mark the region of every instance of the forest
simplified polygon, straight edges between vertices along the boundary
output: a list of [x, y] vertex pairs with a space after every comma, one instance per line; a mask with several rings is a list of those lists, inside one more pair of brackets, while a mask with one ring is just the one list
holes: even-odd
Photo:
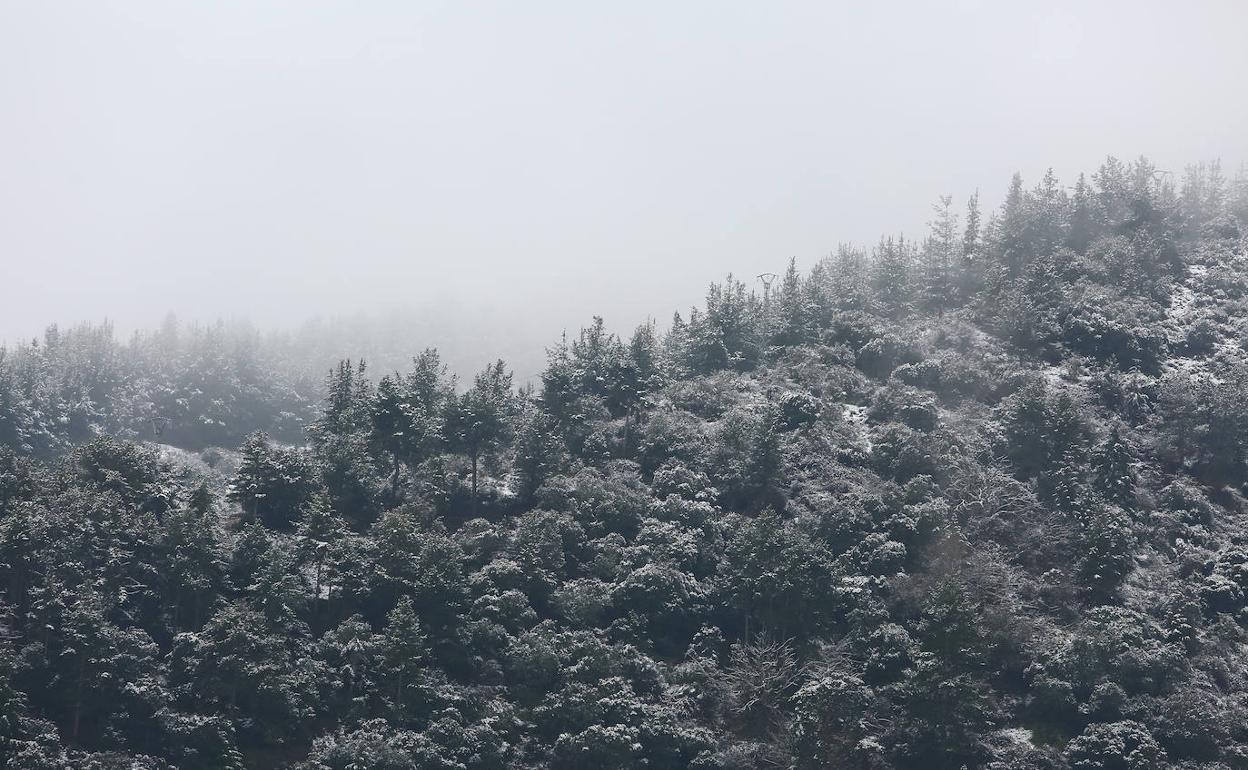
[[885, 237], [870, 248], [843, 245], [805, 272], [792, 261], [767, 285], [731, 277], [710, 285], [703, 305], [620, 334], [599, 318], [552, 343], [540, 381], [521, 386], [501, 359], [471, 377], [453, 377], [437, 350], [421, 351], [399, 370], [380, 370], [357, 356], [314, 374], [301, 347], [278, 343], [243, 324], [168, 324], [119, 342], [109, 324], [49, 328], [44, 338], [0, 350], [0, 768], [7, 770], [636, 770], [765, 768], [875, 770], [1225, 770], [1248, 767], [1248, 181], [1207, 162], [1173, 172], [1112, 158], [1073, 181], [1011, 179], [1002, 206], [981, 213], [979, 195], [937, 200], [923, 238]]

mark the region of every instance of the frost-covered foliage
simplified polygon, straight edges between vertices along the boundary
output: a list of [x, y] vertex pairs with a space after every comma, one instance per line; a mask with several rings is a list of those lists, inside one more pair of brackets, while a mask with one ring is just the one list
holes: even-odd
[[[1248, 476], [1248, 369], [1240, 341], [1248, 281], [1246, 184], [1227, 189], [1208, 168], [1194, 168], [1176, 190], [1146, 162], [1109, 162], [1068, 190], [1049, 175], [1031, 190], [1015, 179], [1002, 209], [981, 223], [974, 198], [963, 223], [945, 198], [927, 241], [883, 240], [870, 254], [847, 246], [803, 276], [793, 266], [765, 297], [730, 277], [661, 335], [652, 324], [619, 338], [600, 320], [552, 348], [539, 390], [517, 390], [501, 361], [457, 389], [434, 351], [377, 380], [359, 363], [338, 365], [320, 391], [324, 404], [302, 423], [279, 366], [208, 330], [178, 342], [157, 335], [117, 347], [103, 330], [82, 329], [10, 352], [0, 367], [0, 767], [350, 770], [432, 768], [993, 768], [1228, 768], [1248, 765], [1248, 548], [1242, 503]], [[177, 409], [162, 450], [128, 442], [152, 413]]]
[[137, 335], [126, 344], [116, 342], [111, 324], [82, 324], [66, 330], [51, 325], [43, 338], [7, 350], [0, 347], [0, 445], [46, 458], [99, 435], [159, 441], [198, 450], [209, 446], [235, 446], [250, 432], [263, 429], [288, 440], [299, 440], [305, 420], [313, 413], [317, 386], [293, 375], [281, 351], [263, 343], [257, 332], [243, 324], [181, 327], [172, 316], [158, 332]]

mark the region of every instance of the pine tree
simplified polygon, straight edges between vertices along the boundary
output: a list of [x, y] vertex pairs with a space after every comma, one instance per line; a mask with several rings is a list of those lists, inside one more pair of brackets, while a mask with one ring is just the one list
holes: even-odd
[[638, 326], [630, 338], [622, 365], [617, 377], [618, 405], [625, 415], [624, 443], [629, 452], [634, 442], [633, 429], [638, 413], [648, 396], [660, 388], [664, 380], [662, 369], [662, 350], [653, 320]]
[[427, 639], [416, 614], [412, 600], [405, 596], [400, 598], [393, 610], [389, 613], [386, 626], [379, 641], [380, 669], [389, 707], [400, 724], [416, 719], [428, 697], [426, 681]]
[[214, 507], [215, 503], [214, 495], [209, 489], [206, 482], [202, 482], [192, 491], [187, 504], [189, 509], [200, 516], [208, 514]]
[[707, 292], [704, 312], [691, 312], [688, 328], [691, 363], [695, 371], [707, 373], [728, 368], [747, 371], [758, 362], [760, 351], [760, 330], [761, 302], [746, 293], [745, 285], [729, 274], [723, 284], [712, 283]]
[[454, 378], [448, 379], [446, 366], [442, 363], [438, 351], [433, 348], [426, 348], [413, 361], [412, 371], [405, 378], [406, 390], [419, 410], [429, 415], [440, 414], [444, 404], [454, 393]]
[[271, 545], [251, 583], [247, 588], [252, 603], [265, 615], [275, 633], [279, 633], [290, 639], [303, 639], [309, 637], [309, 631], [303, 617], [309, 598], [309, 587], [304, 583], [303, 573], [294, 556], [276, 542]]
[[952, 196], [941, 196], [939, 204], [933, 206], [936, 218], [929, 223], [929, 235], [923, 246], [922, 303], [924, 310], [941, 314], [954, 302], [956, 290], [954, 272], [958, 262], [959, 243], [957, 236], [957, 214], [952, 210]]
[[562, 429], [567, 430], [574, 416], [574, 404], [578, 398], [576, 371], [572, 361], [571, 352], [565, 332], [556, 346], [546, 349], [547, 364], [541, 376], [542, 385], [541, 396], [542, 407]]
[[962, 255], [966, 257], [975, 255], [979, 251], [980, 242], [981, 215], [979, 201], [979, 191], [977, 190], [968, 198], [967, 205], [966, 222], [962, 239]]
[[238, 471], [230, 484], [227, 497], [242, 507], [244, 515], [259, 519], [271, 527], [284, 527], [297, 518], [304, 504], [308, 502], [315, 491], [317, 482], [315, 470], [303, 452], [297, 449], [285, 449], [273, 446], [265, 433], [254, 433], [248, 437], [241, 450], [242, 457]]
[[1227, 211], [1236, 221], [1241, 234], [1248, 233], [1248, 162], [1241, 165], [1230, 184], [1227, 199]]
[[1158, 198], [1159, 186], [1157, 182], [1157, 170], [1155, 165], [1144, 156], [1140, 156], [1128, 168], [1129, 199], [1132, 210], [1133, 218], [1138, 219], [1141, 211], [1154, 209]]
[[401, 465], [410, 459], [415, 429], [411, 405], [400, 378], [386, 375], [378, 382], [376, 398], [372, 408], [372, 427], [371, 442], [376, 449], [391, 456], [391, 489], [397, 487]]
[[0, 638], [0, 770], [10, 770], [9, 758], [15, 755], [17, 741], [22, 737], [21, 724], [25, 707], [25, 695], [13, 685], [13, 676], [16, 657], [8, 639]]
[[760, 415], [754, 429], [748, 459], [748, 481], [756, 495], [765, 495], [776, 482], [780, 474], [782, 463], [779, 429], [780, 413], [773, 406]]
[[629, 380], [631, 367], [628, 350], [618, 336], [607, 331], [602, 316], [595, 316], [591, 325], [582, 329], [570, 348], [575, 388], [579, 395], [600, 399], [613, 416], [622, 416], [627, 412], [633, 393]]
[[293, 641], [273, 629], [263, 614], [251, 609], [243, 601], [223, 605], [199, 633], [178, 635], [169, 654], [170, 684], [180, 704], [189, 711], [216, 713], [229, 719], [242, 742], [257, 746], [277, 746], [305, 736], [314, 714], [317, 682], [300, 669], [292, 655]]
[[1025, 196], [1021, 175], [1016, 173], [1013, 177], [997, 223], [996, 240], [999, 261], [1008, 280], [1021, 275], [1028, 256], [1025, 251]]
[[966, 222], [962, 237], [960, 259], [958, 265], [958, 295], [961, 302], [966, 303], [981, 289], [984, 278], [984, 268], [982, 256], [981, 231], [981, 217], [978, 189], [967, 201]]
[[320, 630], [318, 623], [321, 605], [328, 598], [329, 581], [325, 578], [333, 569], [333, 557], [348, 534], [348, 529], [343, 518], [334, 513], [322, 499], [316, 499], [308, 508], [296, 531], [298, 561], [301, 566], [311, 565], [310, 600], [312, 604], [312, 625], [314, 633]]
[[413, 369], [407, 376], [386, 376], [379, 381], [371, 409], [371, 424], [369, 443], [373, 452], [388, 457], [390, 468], [390, 486], [392, 493], [396, 492], [402, 467], [415, 467], [442, 449], [446, 438], [446, 403], [453, 398], [453, 390], [445, 380], [445, 371], [435, 350], [427, 349], [415, 359]]
[[186, 509], [172, 512], [162, 523], [156, 546], [161, 558], [159, 563], [166, 606], [172, 628], [178, 630], [198, 628], [204, 616], [225, 586], [225, 554], [210, 516], [211, 504], [206, 507], [194, 502]]
[[1082, 254], [1086, 252], [1088, 247], [1097, 236], [1093, 208], [1092, 192], [1086, 180], [1086, 176], [1081, 173], [1076, 183], [1071, 203], [1070, 226], [1066, 241], [1067, 246], [1077, 253]]
[[327, 377], [325, 406], [320, 416], [312, 428], [311, 435], [316, 440], [326, 440], [331, 436], [343, 436], [358, 431], [367, 430], [370, 424], [372, 401], [372, 388], [366, 376], [366, 362], [362, 359], [353, 367], [350, 360], [341, 361]]
[[913, 261], [912, 247], [902, 238], [889, 237], [880, 241], [873, 255], [873, 266], [872, 285], [877, 298], [885, 312], [895, 317], [903, 315], [909, 310], [913, 296]]
[[249, 436], [240, 450], [241, 456], [239, 468], [230, 487], [227, 491], [227, 497], [232, 501], [241, 504], [245, 513], [254, 519], [259, 518], [259, 507], [263, 498], [267, 496], [267, 490], [277, 483], [268, 436], [260, 432]]
[[819, 330], [829, 326], [835, 309], [834, 304], [835, 291], [832, 286], [831, 261], [826, 258], [816, 263], [803, 281], [802, 286], [805, 299], [805, 306], [810, 326], [809, 333], [812, 339], [817, 339]]
[[472, 501], [478, 498], [479, 463], [483, 457], [488, 458], [509, 438], [514, 414], [514, 396], [511, 374], [500, 359], [475, 376], [473, 387], [461, 396], [453, 413], [451, 423], [454, 448], [468, 456], [470, 463]]
[[1202, 163], [1186, 166], [1179, 196], [1179, 206], [1185, 221], [1185, 229], [1189, 237], [1199, 237], [1206, 224], [1216, 219], [1225, 209], [1226, 196], [1225, 181], [1221, 172], [1220, 164], [1216, 161], [1211, 164]]
[[779, 327], [775, 336], [781, 344], [794, 345], [809, 341], [814, 335], [814, 326], [804, 285], [793, 258], [789, 263], [783, 278], [778, 297], [779, 310], [778, 315]]
[[1052, 257], [1064, 243], [1069, 229], [1069, 200], [1051, 168], [1046, 171], [1041, 181], [1027, 198], [1026, 250], [1033, 257]]
[[1052, 473], [1041, 479], [1044, 495], [1053, 508], [1068, 515], [1075, 514], [1086, 502], [1086, 486], [1084, 480], [1083, 464], [1080, 455], [1073, 447], [1064, 453], [1060, 462]]
[[567, 449], [548, 415], [531, 403], [521, 410], [514, 444], [515, 454], [513, 469], [518, 478], [520, 499], [527, 502], [531, 501], [543, 483], [564, 465], [567, 459]]
[[1095, 187], [1096, 213], [1096, 231], [1108, 233], [1118, 232], [1121, 226], [1127, 221], [1129, 213], [1129, 196], [1126, 167], [1116, 158], [1110, 155], [1093, 175], [1092, 180]]
[[871, 303], [871, 276], [870, 263], [866, 255], [862, 250], [847, 244], [840, 244], [834, 258], [833, 283], [836, 293], [836, 306], [842, 310], [867, 310]]
[[1130, 510], [1136, 506], [1136, 477], [1132, 465], [1132, 453], [1129, 447], [1121, 437], [1116, 425], [1106, 440], [1098, 449], [1093, 458], [1095, 477], [1096, 491], [1106, 501]]
[[680, 379], [688, 374], [690, 366], [690, 343], [688, 326], [679, 312], [674, 312], [668, 332], [663, 338], [662, 342], [663, 362], [664, 368], [669, 376]]
[[652, 320], [637, 326], [627, 345], [627, 362], [621, 386], [626, 414], [630, 414], [643, 402], [646, 397], [660, 388], [664, 380], [662, 369], [663, 350], [656, 329], [655, 324]]
[[1056, 313], [1062, 307], [1063, 287], [1053, 256], [1047, 254], [1036, 257], [1030, 262], [1020, 283], [1015, 287], [1025, 300], [1027, 317], [1016, 321], [1026, 326], [1026, 333], [1018, 336], [1016, 341], [1021, 347], [1048, 341], [1058, 334]]
[[1111, 596], [1133, 565], [1132, 551], [1135, 541], [1130, 519], [1123, 510], [1115, 506], [1096, 500], [1078, 514], [1078, 545], [1083, 555], [1077, 570], [1077, 575], [1091, 594], [1102, 601]]

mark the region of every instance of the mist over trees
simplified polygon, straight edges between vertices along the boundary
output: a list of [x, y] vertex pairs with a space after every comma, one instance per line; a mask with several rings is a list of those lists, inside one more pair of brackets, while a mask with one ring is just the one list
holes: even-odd
[[1248, 518], [1248, 177], [1202, 163], [1177, 174], [1112, 158], [1073, 181], [1012, 179], [1000, 209], [981, 212], [978, 195], [935, 200], [924, 237], [886, 236], [868, 248], [844, 244], [804, 274], [791, 261], [764, 291], [734, 276], [710, 285], [703, 305], [621, 334], [599, 319], [551, 344], [540, 379], [522, 387], [504, 360], [458, 379], [431, 348], [397, 371], [354, 357], [309, 380], [307, 350], [237, 326], [167, 326], [119, 344], [107, 325], [49, 329], [43, 340], [0, 351], [0, 768], [355, 770], [359, 768], [924, 768], [1210, 770], [1248, 766]]

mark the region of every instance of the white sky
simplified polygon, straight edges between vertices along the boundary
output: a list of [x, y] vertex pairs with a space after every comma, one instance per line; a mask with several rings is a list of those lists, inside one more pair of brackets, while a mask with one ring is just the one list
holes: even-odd
[[[698, 301], [712, 278], [781, 270], [790, 255], [807, 267], [841, 241], [872, 242], [884, 231], [920, 235], [937, 195], [952, 192], [960, 203], [977, 186], [996, 202], [1016, 169], [1031, 183], [1050, 165], [1066, 182], [1107, 155], [1149, 155], [1165, 170], [1220, 156], [1231, 172], [1248, 154], [1248, 3], [1127, 0], [1116, 2], [403, 2], [0, 1], [0, 339], [30, 336], [50, 322], [111, 317], [123, 327], [155, 324], [171, 309], [186, 318], [247, 315], [264, 324], [292, 323], [317, 314], [435, 305], [532, 331], [541, 345], [599, 312], [618, 330]], [[482, 361], [510, 351], [485, 350]]]

